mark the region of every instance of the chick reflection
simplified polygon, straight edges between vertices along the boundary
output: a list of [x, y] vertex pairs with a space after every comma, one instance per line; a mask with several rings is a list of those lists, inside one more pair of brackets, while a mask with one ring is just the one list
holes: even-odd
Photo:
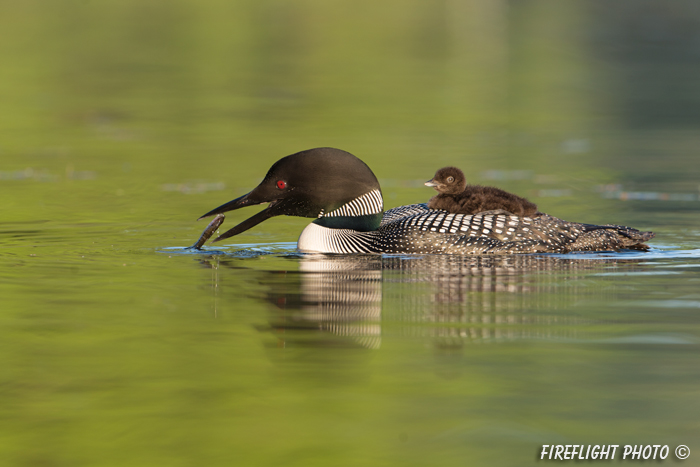
[[[609, 267], [610, 260], [580, 260], [544, 255], [517, 255], [460, 257], [452, 255], [433, 255], [419, 258], [403, 257], [386, 257], [383, 267], [385, 271], [398, 271], [401, 285], [385, 291], [384, 301], [397, 304], [387, 309], [384, 318], [389, 321], [399, 320], [406, 324], [395, 331], [402, 336], [430, 336], [433, 347], [447, 351], [459, 349], [467, 343], [491, 343], [505, 340], [566, 338], [578, 338], [576, 334], [583, 319], [562, 312], [583, 295], [590, 299], [591, 294], [609, 293], [610, 289], [603, 290], [592, 288], [584, 281], [578, 280], [602, 267]], [[424, 293], [411, 293], [408, 284], [414, 290], [423, 290]]]

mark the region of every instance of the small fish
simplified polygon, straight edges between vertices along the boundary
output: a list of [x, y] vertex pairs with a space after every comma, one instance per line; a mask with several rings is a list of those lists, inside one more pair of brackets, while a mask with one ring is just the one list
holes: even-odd
[[200, 250], [204, 244], [222, 224], [224, 222], [225, 216], [224, 214], [217, 214], [214, 218], [207, 226], [201, 235], [197, 242], [187, 249], [193, 249]]

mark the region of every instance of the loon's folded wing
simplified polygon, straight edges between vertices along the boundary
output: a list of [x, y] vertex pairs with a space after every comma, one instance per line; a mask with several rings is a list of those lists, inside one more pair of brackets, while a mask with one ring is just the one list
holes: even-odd
[[382, 235], [378, 238], [386, 252], [409, 253], [445, 253], [468, 254], [493, 253], [536, 253], [541, 252], [564, 253], [575, 251], [600, 251], [626, 249], [647, 250], [648, 246], [642, 243], [655, 235], [651, 232], [643, 232], [627, 227], [615, 225], [594, 225], [569, 222], [545, 214], [532, 218], [515, 216], [503, 213], [485, 213], [472, 215], [454, 214], [445, 211], [428, 209], [425, 203], [398, 207], [386, 212], [379, 229]]

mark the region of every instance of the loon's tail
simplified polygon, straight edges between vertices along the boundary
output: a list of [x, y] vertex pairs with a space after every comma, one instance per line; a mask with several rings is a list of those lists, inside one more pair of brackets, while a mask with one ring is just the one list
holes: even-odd
[[647, 251], [650, 247], [644, 243], [656, 235], [652, 232], [648, 231], [644, 232], [639, 230], [624, 226], [610, 224], [602, 225], [580, 224], [582, 232], [572, 243], [567, 246], [569, 251], [590, 251], [613, 250], [627, 249]]

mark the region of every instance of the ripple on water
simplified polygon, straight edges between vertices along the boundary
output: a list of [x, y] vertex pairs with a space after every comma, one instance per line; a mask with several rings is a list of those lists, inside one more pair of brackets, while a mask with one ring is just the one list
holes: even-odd
[[[633, 250], [594, 252], [576, 252], [564, 254], [552, 253], [531, 254], [519, 256], [540, 256], [578, 260], [622, 259], [627, 260], [664, 260], [693, 259], [700, 258], [700, 249], [683, 250], [673, 245], [665, 245], [652, 248], [648, 251], [644, 252]], [[181, 246], [160, 248], [156, 251], [163, 253], [185, 255], [224, 255], [238, 257], [246, 257], [271, 254], [293, 255], [309, 256], [298, 252], [295, 242], [274, 242], [270, 243], [253, 243], [224, 245], [215, 247], [209, 246], [204, 246], [199, 250]], [[657, 266], [666, 268], [689, 267], [700, 267], [700, 263], [680, 264], [674, 261], [666, 264], [656, 262]], [[679, 273], [673, 272], [638, 271], [634, 274], [643, 275], [670, 275]], [[408, 259], [427, 256], [442, 256], [440, 255], [411, 255], [399, 254], [397, 255], [381, 255], [387, 257], [404, 257]], [[329, 258], [334, 257], [356, 256], [358, 255], [322, 255]], [[624, 275], [629, 273], [602, 273], [599, 275]], [[473, 255], [486, 257], [497, 256], [511, 256], [509, 255]]]
[[299, 254], [296, 246], [296, 242], [278, 242], [276, 243], [260, 243], [225, 245], [218, 247], [204, 246], [200, 249], [193, 249], [189, 247], [166, 247], [156, 250], [160, 253], [165, 253], [169, 255], [221, 255], [244, 258], [255, 256], [276, 254], [280, 255]]

